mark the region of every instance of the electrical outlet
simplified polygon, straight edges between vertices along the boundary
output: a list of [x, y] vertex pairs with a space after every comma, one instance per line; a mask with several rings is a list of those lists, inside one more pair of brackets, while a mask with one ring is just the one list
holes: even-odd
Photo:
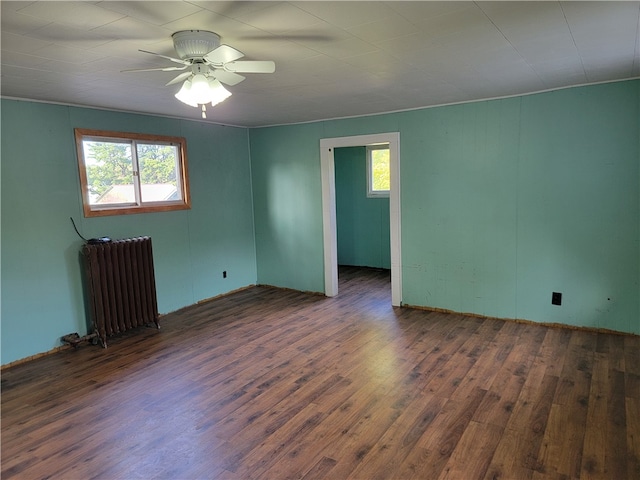
[[222, 274], [223, 278], [227, 278], [227, 271], [223, 271]]
[[562, 304], [562, 293], [560, 292], [552, 292], [552, 298], [551, 303], [554, 305], [558, 305], [558, 306]]

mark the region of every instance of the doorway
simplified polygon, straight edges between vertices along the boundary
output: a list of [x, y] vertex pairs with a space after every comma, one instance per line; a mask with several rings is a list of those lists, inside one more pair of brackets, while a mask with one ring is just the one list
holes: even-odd
[[335, 169], [334, 148], [364, 146], [383, 143], [389, 143], [390, 161], [390, 188], [389, 197], [390, 219], [390, 242], [392, 306], [402, 306], [401, 251], [400, 198], [400, 163], [399, 132], [320, 139], [322, 187], [324, 264], [325, 286], [325, 295], [332, 297], [338, 294], [337, 228], [336, 215], [335, 182]]

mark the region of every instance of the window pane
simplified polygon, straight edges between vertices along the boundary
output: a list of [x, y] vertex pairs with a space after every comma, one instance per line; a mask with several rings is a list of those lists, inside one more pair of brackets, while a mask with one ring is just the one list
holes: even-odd
[[390, 190], [390, 162], [389, 149], [375, 149], [371, 151], [372, 158], [371, 159], [372, 163], [371, 167], [372, 181], [372, 191], [386, 191]]
[[178, 181], [179, 177], [179, 156], [178, 147], [171, 145], [137, 143], [137, 150], [141, 187], [141, 198], [142, 202], [157, 202], [181, 200], [181, 189]]
[[84, 157], [89, 193], [89, 200], [91, 205], [121, 204], [128, 204], [135, 203], [135, 197], [133, 183], [133, 165], [131, 153], [131, 147], [129, 143], [122, 143], [101, 141], [83, 140]]

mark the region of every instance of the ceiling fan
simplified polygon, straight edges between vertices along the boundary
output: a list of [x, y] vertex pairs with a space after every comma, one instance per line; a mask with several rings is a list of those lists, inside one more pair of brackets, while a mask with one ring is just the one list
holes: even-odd
[[175, 50], [179, 58], [175, 58], [144, 50], [139, 51], [157, 56], [171, 61], [180, 65], [155, 68], [122, 70], [125, 72], [162, 71], [185, 71], [168, 82], [166, 86], [184, 82], [180, 91], [175, 95], [178, 100], [195, 107], [202, 106], [202, 117], [206, 119], [206, 103], [215, 105], [232, 95], [221, 83], [232, 86], [241, 82], [246, 78], [239, 73], [274, 73], [276, 64], [272, 61], [237, 61], [245, 55], [235, 48], [220, 43], [220, 36], [213, 32], [201, 30], [186, 30], [173, 33], [172, 37]]

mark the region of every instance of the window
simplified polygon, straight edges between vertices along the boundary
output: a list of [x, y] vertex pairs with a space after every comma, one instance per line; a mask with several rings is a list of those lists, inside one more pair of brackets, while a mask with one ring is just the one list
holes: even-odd
[[390, 188], [390, 152], [388, 144], [367, 145], [367, 197], [388, 197]]
[[177, 210], [190, 208], [190, 200], [186, 160], [186, 142], [184, 138], [141, 134], [75, 129], [75, 134], [84, 212], [85, 217]]

